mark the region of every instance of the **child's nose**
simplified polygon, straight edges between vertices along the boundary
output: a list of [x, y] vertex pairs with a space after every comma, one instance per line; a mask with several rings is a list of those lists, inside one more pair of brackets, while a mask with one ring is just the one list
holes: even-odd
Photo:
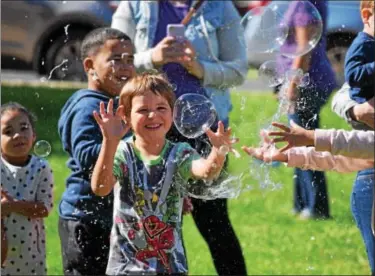
[[149, 118], [151, 118], [155, 117], [155, 112], [154, 111], [150, 111], [149, 114]]

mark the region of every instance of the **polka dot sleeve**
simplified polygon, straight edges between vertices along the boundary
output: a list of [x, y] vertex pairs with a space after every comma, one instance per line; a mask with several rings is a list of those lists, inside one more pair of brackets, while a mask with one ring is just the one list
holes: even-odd
[[41, 168], [41, 172], [37, 189], [36, 194], [36, 201], [44, 203], [44, 204], [47, 209], [49, 213], [53, 207], [53, 190], [54, 184], [53, 173], [48, 163], [46, 162], [45, 161]]

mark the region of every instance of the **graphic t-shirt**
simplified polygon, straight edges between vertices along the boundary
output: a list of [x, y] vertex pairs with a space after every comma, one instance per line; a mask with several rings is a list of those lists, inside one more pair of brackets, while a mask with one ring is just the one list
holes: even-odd
[[114, 212], [113, 217], [114, 221], [111, 234], [110, 255], [106, 273], [110, 275], [117, 275], [147, 273], [187, 273], [187, 265], [181, 238], [181, 226], [182, 202], [186, 187], [187, 180], [190, 178], [191, 164], [193, 160], [200, 158], [199, 154], [187, 143], [180, 143], [174, 144], [167, 141], [158, 159], [150, 161], [145, 161], [130, 142], [121, 141], [116, 152], [113, 171], [118, 181], [114, 189]]

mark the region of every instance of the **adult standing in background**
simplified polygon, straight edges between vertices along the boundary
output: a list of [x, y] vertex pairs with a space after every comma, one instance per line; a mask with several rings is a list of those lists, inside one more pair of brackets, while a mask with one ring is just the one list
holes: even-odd
[[[156, 69], [163, 71], [175, 88], [176, 98], [187, 93], [198, 93], [207, 96], [213, 103], [218, 114], [218, 118], [228, 128], [229, 118], [229, 113], [232, 108], [229, 92], [229, 88], [243, 83], [247, 73], [247, 57], [242, 28], [240, 22], [241, 18], [231, 1], [205, 1], [185, 27], [185, 41], [180, 41], [173, 37], [167, 37], [167, 24], [180, 24], [195, 1], [189, 0], [160, 0], [158, 1], [122, 1], [113, 16], [112, 27], [120, 30], [128, 35], [134, 43], [136, 52], [134, 61], [137, 71]], [[205, 201], [192, 198], [193, 209], [192, 214], [197, 227], [209, 246], [218, 275], [247, 275], [245, 263], [239, 242], [229, 219], [226, 199], [220, 199]], [[202, 154], [208, 153], [210, 148], [207, 137], [203, 136], [193, 139], [184, 138], [175, 128], [169, 135], [171, 141], [188, 142]]]
[[[290, 103], [288, 114], [288, 119], [307, 129], [315, 129], [319, 127], [319, 114], [322, 107], [327, 101], [329, 97], [336, 85], [335, 75], [327, 56], [326, 51], [326, 28], [328, 9], [328, 4], [326, 0], [309, 0], [310, 3], [314, 5], [319, 12], [323, 22], [322, 36], [316, 47], [306, 54], [293, 59], [282, 55], [277, 56], [278, 67], [288, 70], [296, 70], [301, 69], [305, 73], [309, 73], [310, 79], [310, 84], [306, 87], [302, 89], [297, 87], [297, 83], [292, 81], [284, 92]], [[293, 212], [299, 215], [301, 219], [316, 218], [330, 218], [328, 196], [324, 172], [318, 171], [295, 169], [294, 180], [294, 205]], [[285, 20], [287, 25], [296, 33], [291, 40], [287, 39], [285, 43], [282, 47], [282, 51], [290, 49], [302, 43], [308, 43], [310, 28], [314, 23], [314, 17], [304, 3], [299, 1], [292, 1], [289, 5]], [[276, 93], [280, 88], [278, 86]]]

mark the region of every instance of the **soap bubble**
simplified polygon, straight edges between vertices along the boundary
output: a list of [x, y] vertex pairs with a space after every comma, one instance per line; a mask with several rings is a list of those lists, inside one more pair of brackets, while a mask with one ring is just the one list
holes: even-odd
[[284, 70], [279, 68], [277, 62], [272, 60], [271, 61], [267, 61], [263, 63], [260, 67], [258, 71], [258, 75], [260, 79], [270, 87], [275, 87], [283, 83], [285, 75]]
[[286, 57], [293, 58], [304, 55], [311, 51], [319, 42], [322, 35], [323, 27], [323, 22], [320, 14], [316, 7], [310, 1], [273, 1], [264, 9], [269, 10], [276, 14], [275, 19], [282, 19], [280, 24], [288, 26], [288, 34], [283, 44], [279, 49], [280, 53]]
[[249, 53], [265, 53], [272, 52], [279, 49], [281, 45], [283, 45], [287, 37], [288, 33], [288, 27], [283, 23], [280, 13], [275, 13], [272, 9], [268, 9], [264, 7], [257, 7], [252, 9], [242, 18], [241, 23], [244, 29], [244, 32], [247, 49]]
[[51, 152], [51, 146], [49, 142], [44, 140], [39, 140], [41, 141], [37, 141], [34, 146], [34, 152], [36, 156], [44, 158], [45, 157], [49, 156]]
[[173, 117], [174, 123], [178, 131], [184, 136], [188, 138], [196, 138], [203, 134], [206, 130], [212, 126], [216, 119], [216, 111], [211, 101], [205, 97], [199, 94], [188, 93], [183, 95], [176, 100], [173, 112]]

